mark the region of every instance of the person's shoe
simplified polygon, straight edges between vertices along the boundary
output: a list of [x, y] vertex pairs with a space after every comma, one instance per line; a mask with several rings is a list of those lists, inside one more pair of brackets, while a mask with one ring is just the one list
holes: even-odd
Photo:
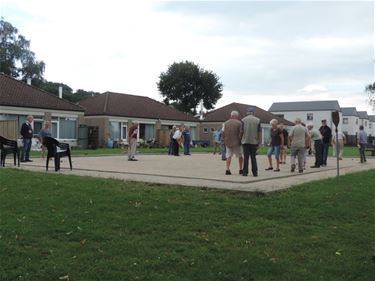
[[339, 157], [339, 160], [343, 160], [343, 158], [341, 157]]
[[303, 170], [299, 170], [299, 173], [303, 173]]
[[22, 161], [19, 161], [23, 163], [28, 161], [24, 160], [21, 160]]
[[231, 175], [231, 171], [230, 170], [226, 170], [225, 175]]
[[226, 161], [228, 159], [225, 158], [223, 159], [222, 160], [222, 161]]
[[33, 162], [33, 160], [27, 159], [29, 160], [24, 160], [27, 162]]
[[243, 173], [242, 176], [248, 176], [248, 174], [247, 173]]
[[239, 170], [239, 174], [242, 175], [243, 174], [243, 170]]
[[269, 167], [265, 169], [266, 171], [273, 170], [273, 167]]
[[315, 166], [310, 166], [310, 168], [320, 168], [320, 166], [314, 165]]
[[291, 166], [291, 172], [294, 172], [296, 167], [295, 163], [294, 165], [293, 163]]
[[324, 167], [328, 166], [325, 164], [320, 165], [323, 167]]
[[253, 173], [254, 178], [255, 177], [258, 177], [258, 174], [257, 173]]
[[274, 172], [280, 172], [280, 169], [275, 169]]

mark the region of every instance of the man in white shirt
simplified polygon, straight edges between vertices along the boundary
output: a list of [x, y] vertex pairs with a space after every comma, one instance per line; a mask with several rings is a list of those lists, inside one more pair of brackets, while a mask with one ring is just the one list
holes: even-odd
[[176, 131], [174, 133], [172, 138], [173, 142], [173, 153], [171, 153], [175, 156], [179, 156], [179, 143], [181, 139], [182, 133], [180, 129], [180, 127], [176, 127]]
[[339, 158], [339, 160], [343, 160], [342, 159], [344, 148], [344, 144], [346, 143], [346, 139], [345, 134], [344, 134], [340, 131], [337, 132], [338, 139], [338, 143], [336, 145], [336, 133], [334, 133], [332, 138], [333, 152], [333, 156], [336, 156], [336, 151], [338, 148], [339, 154], [338, 152]]

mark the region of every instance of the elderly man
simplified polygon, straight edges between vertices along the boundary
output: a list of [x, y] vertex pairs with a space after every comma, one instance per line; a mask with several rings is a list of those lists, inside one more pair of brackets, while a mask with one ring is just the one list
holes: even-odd
[[128, 161], [138, 161], [135, 157], [136, 150], [137, 144], [138, 126], [138, 122], [134, 121], [133, 121], [130, 126], [128, 132], [128, 138], [129, 142], [128, 147]]
[[330, 127], [328, 126], [327, 125], [327, 121], [325, 120], [321, 120], [321, 124], [322, 124], [319, 130], [322, 136], [322, 166], [326, 166], [327, 165], [327, 161], [329, 146], [331, 142], [332, 135], [332, 131]]
[[21, 129], [20, 133], [22, 137], [23, 146], [21, 154], [21, 162], [31, 162], [33, 161], [29, 159], [29, 155], [31, 147], [33, 134], [33, 129], [32, 125], [33, 121], [33, 116], [29, 115], [26, 119], [25, 123], [23, 123]]
[[224, 143], [226, 147], [226, 170], [225, 175], [231, 175], [230, 167], [232, 155], [236, 155], [239, 159], [239, 174], [243, 174], [242, 166], [243, 164], [243, 159], [241, 143], [242, 133], [241, 131], [242, 125], [241, 121], [239, 121], [239, 113], [236, 111], [232, 111], [229, 119], [224, 124], [224, 129], [223, 133]]
[[310, 167], [312, 168], [319, 168], [322, 164], [322, 136], [319, 130], [313, 128], [313, 124], [308, 124], [307, 126], [309, 134], [311, 141], [314, 145], [315, 157], [315, 162], [313, 166]]
[[251, 159], [251, 163], [252, 173], [254, 177], [258, 177], [258, 170], [256, 158], [256, 152], [259, 146], [261, 138], [261, 132], [260, 119], [254, 116], [255, 112], [255, 108], [247, 108], [247, 116], [242, 119], [242, 125], [243, 123], [242, 130], [243, 134], [241, 139], [244, 155], [243, 176], [247, 176], [249, 168], [249, 155]]
[[303, 172], [305, 149], [308, 145], [309, 141], [309, 137], [307, 129], [300, 123], [302, 123], [300, 118], [295, 119], [295, 125], [291, 130], [289, 134], [289, 141], [291, 145], [291, 172], [294, 172], [296, 167], [295, 162], [296, 155], [298, 158], [298, 169], [299, 173], [303, 173]]
[[[278, 120], [273, 118], [270, 122], [271, 128], [271, 135], [269, 143], [269, 148], [267, 154], [269, 165], [268, 169], [267, 167], [266, 169], [267, 171], [272, 170], [276, 171], [274, 172], [278, 172], [280, 171], [279, 167], [280, 161], [280, 151], [284, 146], [284, 137], [283, 132], [279, 129], [278, 124]], [[275, 170], [273, 169], [272, 160], [272, 156], [273, 152], [275, 155], [276, 164], [276, 168]]]

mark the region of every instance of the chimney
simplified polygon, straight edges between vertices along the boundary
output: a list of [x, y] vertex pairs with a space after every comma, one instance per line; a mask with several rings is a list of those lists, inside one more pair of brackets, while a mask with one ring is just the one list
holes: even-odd
[[31, 78], [27, 78], [27, 85], [31, 85]]
[[62, 86], [59, 86], [59, 98], [62, 99]]

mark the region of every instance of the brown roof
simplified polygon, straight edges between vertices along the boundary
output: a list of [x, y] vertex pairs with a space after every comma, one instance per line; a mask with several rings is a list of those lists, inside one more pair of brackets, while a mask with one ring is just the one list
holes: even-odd
[[230, 114], [233, 110], [238, 111], [241, 119], [246, 116], [247, 109], [251, 107], [255, 109], [254, 115], [260, 119], [262, 123], [269, 123], [272, 119], [276, 119], [280, 122], [288, 126], [293, 126], [293, 123], [283, 118], [281, 118], [275, 115], [256, 106], [246, 104], [236, 103], [232, 103], [225, 106], [211, 111], [207, 113], [203, 122], [224, 122], [230, 118]]
[[193, 116], [189, 115], [148, 97], [110, 92], [107, 92], [100, 95], [82, 100], [78, 103], [86, 109], [85, 116], [96, 116], [101, 115], [127, 117], [159, 119], [169, 120], [186, 121], [198, 122], [198, 119], [194, 118]]
[[68, 101], [61, 99], [54, 95], [18, 80], [12, 78], [4, 74], [0, 74], [0, 105], [4, 106], [25, 107], [31, 108], [50, 109], [64, 111], [79, 111], [83, 112], [85, 110], [77, 105]]

